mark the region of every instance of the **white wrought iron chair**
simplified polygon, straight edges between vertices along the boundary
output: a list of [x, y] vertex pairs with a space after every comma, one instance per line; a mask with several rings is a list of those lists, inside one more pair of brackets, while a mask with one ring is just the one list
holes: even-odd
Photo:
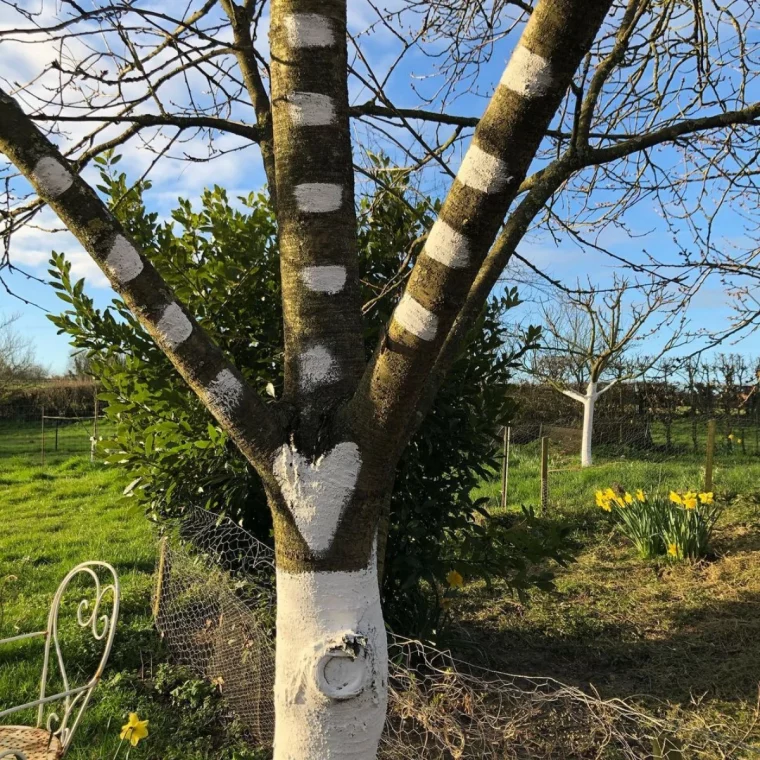
[[[62, 581], [55, 595], [49, 614], [46, 630], [12, 637], [0, 641], [1, 645], [44, 636], [45, 643], [39, 700], [0, 711], [0, 720], [20, 711], [37, 708], [37, 721], [35, 727], [0, 725], [0, 759], [29, 760], [57, 760], [65, 755], [93, 692], [98, 684], [111, 651], [119, 612], [120, 587], [116, 572], [112, 566], [104, 562], [93, 561], [83, 563], [73, 568]], [[89, 628], [95, 641], [103, 642], [103, 652], [94, 676], [81, 686], [72, 686], [67, 673], [61, 646], [58, 623], [61, 604], [68, 586], [79, 575], [94, 582], [94, 588], [79, 603], [77, 610], [77, 623], [83, 629]], [[51, 649], [55, 649], [55, 664], [63, 687], [61, 691], [52, 695], [47, 694], [48, 680], [51, 675]], [[46, 707], [62, 702], [62, 715], [50, 711], [45, 720]], [[113, 596], [109, 615], [100, 607], [108, 595]]]

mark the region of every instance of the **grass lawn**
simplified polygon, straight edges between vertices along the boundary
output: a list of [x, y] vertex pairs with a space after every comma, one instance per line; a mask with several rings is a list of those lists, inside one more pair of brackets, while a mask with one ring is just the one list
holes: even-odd
[[[503, 670], [551, 677], [586, 688], [593, 686], [604, 696], [639, 700], [662, 715], [686, 710], [690, 720], [706, 722], [716, 731], [760, 744], [760, 731], [755, 724], [760, 664], [760, 460], [750, 456], [738, 462], [718, 460], [717, 489], [729, 503], [715, 539], [716, 557], [693, 566], [641, 561], [592, 502], [593, 490], [617, 480], [631, 487], [684, 487], [700, 477], [699, 458], [652, 463], [620, 461], [581, 472], [546, 519], [561, 520], [572, 527], [576, 561], [558, 572], [555, 593], [534, 593], [529, 604], [521, 605], [497, 584], [490, 589], [475, 583], [465, 588], [455, 604], [449, 641], [461, 656]], [[149, 618], [152, 577], [155, 560], [155, 536], [140, 507], [120, 494], [127, 479], [122, 472], [80, 458], [59, 458], [43, 470], [31, 455], [0, 458], [0, 580], [13, 574], [0, 591], [4, 601], [0, 637], [41, 628], [57, 583], [72, 566], [85, 559], [103, 559], [117, 567], [124, 588], [122, 613], [111, 663], [69, 755], [77, 760], [109, 760], [117, 750], [119, 729], [133, 710], [149, 722], [150, 737], [133, 750], [130, 757], [172, 760], [264, 760], [244, 743], [240, 727], [225, 720], [223, 707], [215, 689], [166, 664], [166, 654]], [[28, 641], [0, 652], [0, 706], [5, 707], [35, 698], [41, 645]], [[71, 659], [89, 673], [96, 658], [91, 648], [76, 644]], [[513, 471], [514, 503], [519, 503], [519, 469], [529, 473], [525, 458]], [[481, 492], [496, 500], [498, 483], [485, 483]], [[534, 477], [524, 475], [525, 489]]]
[[[46, 463], [54, 463], [63, 461], [75, 455], [89, 455], [93, 430], [92, 420], [76, 420], [64, 421], [46, 420], [45, 431], [45, 455]], [[24, 461], [30, 464], [41, 464], [42, 429], [40, 420], [24, 422], [0, 420], [0, 458], [22, 456], [15, 461]], [[114, 431], [112, 423], [99, 420], [98, 436], [107, 436]]]
[[[252, 760], [258, 756], [245, 745], [236, 726], [224, 725], [223, 708], [214, 689], [165, 664], [166, 657], [149, 615], [155, 555], [155, 541], [152, 528], [135, 502], [121, 496], [125, 475], [100, 465], [91, 466], [84, 457], [60, 461], [44, 469], [26, 457], [0, 459], [0, 578], [17, 577], [2, 584], [3, 614], [0, 624], [0, 639], [22, 632], [44, 629], [47, 612], [56, 587], [70, 568], [86, 559], [100, 559], [114, 564], [122, 582], [122, 609], [113, 652], [102, 687], [98, 689], [68, 756], [76, 760], [106, 760], [113, 757], [119, 744], [119, 730], [132, 710], [149, 721], [150, 737], [131, 752], [131, 758], [202, 760]], [[43, 650], [40, 640], [7, 646], [0, 654], [0, 708], [36, 699]], [[75, 672], [80, 667], [85, 679], [93, 672], [97, 653], [78, 640], [68, 653]], [[12, 722], [29, 722], [33, 716], [27, 715]], [[67, 607], [69, 618], [77, 614], [74, 606]]]

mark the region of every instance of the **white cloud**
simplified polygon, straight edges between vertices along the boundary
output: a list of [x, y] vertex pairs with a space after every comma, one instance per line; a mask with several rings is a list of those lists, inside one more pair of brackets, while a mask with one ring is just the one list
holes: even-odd
[[[72, 266], [72, 276], [76, 279], [85, 277], [89, 286], [97, 288], [110, 288], [108, 281], [92, 258], [84, 251], [73, 236], [66, 232], [49, 232], [43, 229], [24, 227], [12, 236], [10, 253], [12, 263], [21, 267], [33, 270], [34, 275], [46, 278], [46, 272], [52, 251], [64, 253]], [[52, 212], [47, 211], [39, 218], [42, 225], [55, 221]]]

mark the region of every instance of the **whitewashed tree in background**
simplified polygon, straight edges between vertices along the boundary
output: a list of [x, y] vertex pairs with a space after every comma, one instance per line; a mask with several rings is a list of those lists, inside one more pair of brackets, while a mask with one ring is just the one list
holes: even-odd
[[[544, 303], [541, 308], [542, 345], [533, 352], [526, 368], [531, 374], [583, 406], [583, 423], [581, 443], [581, 467], [592, 465], [592, 447], [595, 411], [598, 399], [618, 383], [638, 377], [678, 344], [683, 333], [684, 317], [676, 315], [681, 295], [667, 284], [651, 284], [642, 289], [616, 277], [611, 287], [604, 289], [589, 286], [586, 290], [564, 291], [555, 303]], [[659, 348], [642, 361], [631, 361], [631, 355], [656, 337]]]

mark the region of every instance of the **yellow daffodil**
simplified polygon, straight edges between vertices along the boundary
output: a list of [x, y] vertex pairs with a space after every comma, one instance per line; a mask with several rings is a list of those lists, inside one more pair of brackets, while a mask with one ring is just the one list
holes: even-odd
[[595, 493], [596, 505], [602, 509], [606, 511], [611, 511], [611, 508], [609, 500], [603, 491], [597, 490]]
[[699, 499], [702, 504], [709, 505], [714, 502], [714, 496], [713, 492], [704, 492], [699, 494]]
[[136, 713], [130, 713], [128, 723], [123, 726], [120, 735], [120, 740], [129, 740], [132, 746], [136, 746], [138, 742], [148, 736], [148, 720], [141, 721]]
[[461, 574], [456, 571], [457, 570], [452, 570], [447, 574], [446, 578], [448, 585], [452, 588], [461, 588], [464, 584], [464, 580]]
[[682, 504], [683, 500], [680, 494], [676, 493], [678, 492], [671, 491], [669, 495], [670, 501], [676, 504]]
[[646, 494], [644, 493], [642, 489], [637, 489], [636, 494], [636, 498], [637, 500], [642, 502], [646, 501]]
[[675, 557], [679, 556], [678, 555], [678, 548], [676, 544], [674, 543], [669, 543], [667, 551], [668, 555]]
[[737, 444], [741, 444], [742, 443], [742, 439], [741, 438], [737, 438], [736, 441]]
[[684, 508], [688, 510], [692, 510], [696, 509], [697, 505], [697, 500], [696, 496], [692, 497], [684, 497], [683, 504]]
[[633, 497], [630, 493], [626, 492], [624, 496], [624, 500], [626, 504], [630, 504], [629, 505], [633, 503]]
[[727, 436], [728, 440], [733, 441], [734, 441], [735, 437], [733, 433], [732, 433]]
[[604, 494], [606, 499], [613, 500], [616, 498], [616, 494], [614, 490], [613, 489], [608, 487], [605, 491]]

